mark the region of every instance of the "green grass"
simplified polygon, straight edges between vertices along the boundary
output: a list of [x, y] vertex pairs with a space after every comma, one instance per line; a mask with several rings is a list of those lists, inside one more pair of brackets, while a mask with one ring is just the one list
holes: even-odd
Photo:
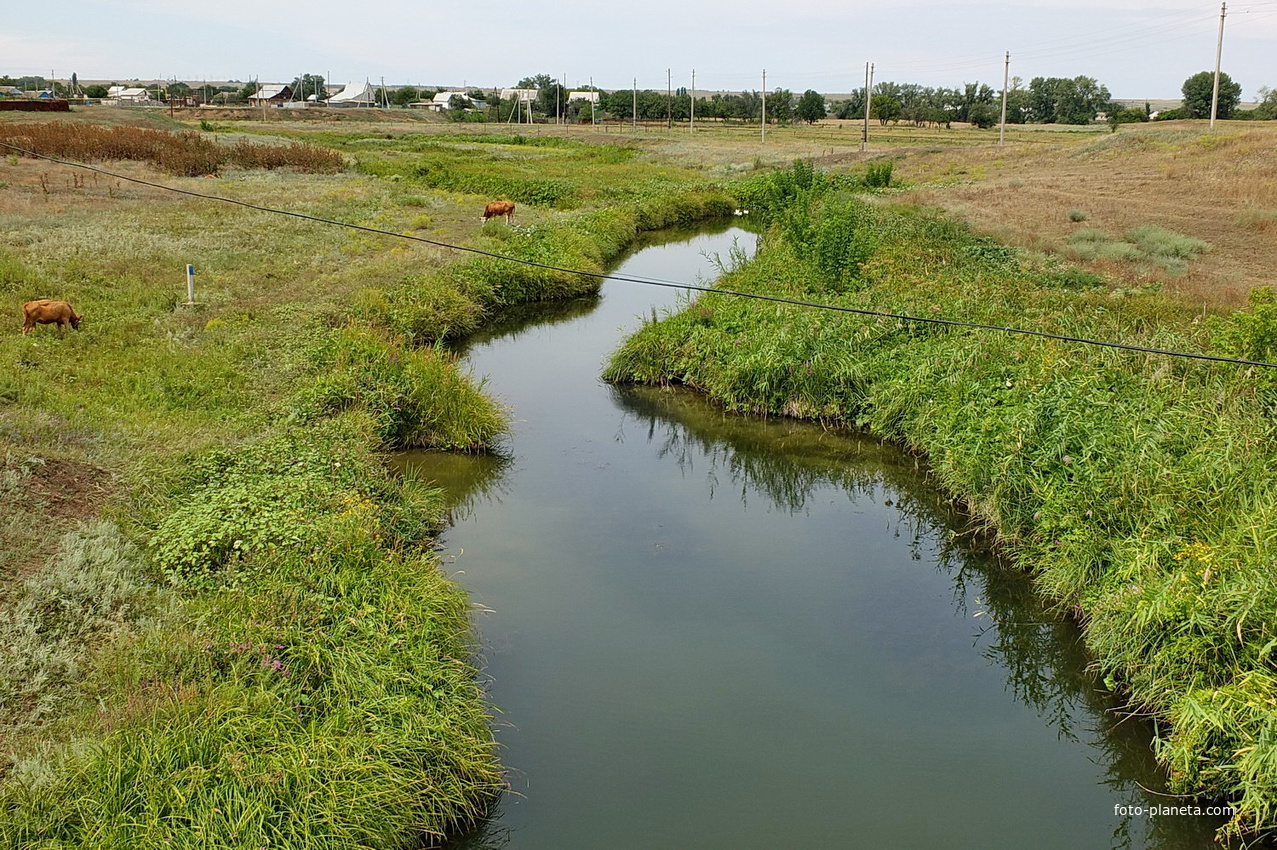
[[[476, 452], [498, 445], [507, 416], [438, 342], [475, 332], [514, 304], [594, 293], [599, 279], [456, 254], [385, 236], [314, 225], [145, 189], [107, 178], [70, 183], [37, 180], [39, 163], [8, 162], [18, 179], [1, 206], [0, 296], [13, 307], [40, 296], [69, 299], [84, 318], [80, 332], [0, 333], [0, 492], [4, 615], [0, 723], [7, 732], [0, 757], [0, 844], [52, 848], [376, 848], [432, 844], [484, 814], [503, 782], [477, 674], [465, 595], [441, 573], [432, 545], [444, 510], [439, 493], [387, 473], [384, 453], [406, 447]], [[296, 134], [344, 151], [361, 164], [356, 172], [316, 175], [250, 169], [211, 181], [162, 177], [171, 185], [401, 233], [426, 228], [430, 236], [554, 265], [601, 272], [640, 232], [730, 213], [734, 200], [693, 171], [650, 161], [630, 148], [498, 138], [389, 139]], [[73, 463], [112, 482], [103, 524], [59, 513], [30, 484], [46, 463]], [[567, 187], [562, 197], [539, 196], [515, 228], [475, 222], [485, 193], [495, 188], [532, 193], [548, 185]], [[187, 262], [196, 264], [198, 307], [183, 306]], [[455, 176], [438, 186], [414, 173], [424, 162]], [[57, 533], [85, 524], [49, 558]]]
[[1210, 250], [1210, 246], [1204, 241], [1180, 235], [1154, 225], [1131, 229], [1120, 239], [1112, 239], [1104, 231], [1093, 228], [1081, 229], [1072, 234], [1063, 252], [1072, 259], [1084, 261], [1132, 262], [1159, 270], [1174, 276], [1182, 276], [1187, 270], [1187, 261]]
[[[1035, 577], [1038, 588], [1081, 622], [1094, 662], [1135, 709], [1160, 719], [1156, 749], [1176, 792], [1233, 801], [1241, 812], [1225, 831], [1254, 834], [1277, 830], [1277, 702], [1271, 652], [1277, 643], [1277, 586], [1270, 577], [1277, 521], [1275, 380], [1240, 366], [1206, 364], [972, 330], [951, 329], [705, 295], [680, 314], [644, 327], [618, 350], [605, 376], [612, 381], [684, 384], [708, 393], [733, 410], [817, 419], [832, 425], [861, 427], [927, 455], [935, 481], [968, 506], [974, 520], [995, 532]], [[722, 281], [724, 287], [886, 311], [1040, 329], [1054, 333], [1167, 348], [1260, 357], [1277, 348], [1277, 318], [1271, 294], [1260, 294], [1252, 311], [1209, 323], [1196, 322], [1190, 311], [1153, 292], [1117, 301], [1105, 291], [1061, 287], [1061, 269], [971, 236], [959, 225], [912, 210], [875, 207], [829, 192], [815, 197], [798, 192], [778, 213], [757, 258]], [[809, 236], [824, 222], [851, 215], [872, 251], [859, 267], [831, 278]], [[1132, 249], [1171, 244], [1191, 253], [1174, 235], [1143, 230], [1129, 235]]]

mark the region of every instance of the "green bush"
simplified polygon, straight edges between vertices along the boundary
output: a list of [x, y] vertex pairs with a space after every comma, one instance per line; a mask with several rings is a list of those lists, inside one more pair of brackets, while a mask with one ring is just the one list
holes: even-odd
[[0, 619], [0, 732], [41, 725], [57, 718], [65, 705], [75, 697], [75, 687], [83, 677], [91, 648], [152, 614], [161, 597], [144, 576], [144, 555], [126, 541], [114, 524], [102, 520], [66, 535], [46, 568], [21, 584], [6, 602], [6, 615]]
[[885, 160], [867, 165], [864, 180], [865, 185], [872, 188], [887, 188], [891, 186], [893, 173], [893, 160]]
[[291, 404], [293, 421], [308, 422], [353, 410], [363, 410], [372, 420], [377, 441], [385, 448], [423, 447], [475, 451], [488, 447], [507, 428], [503, 412], [481, 393], [481, 388], [455, 368], [455, 356], [440, 346], [410, 349], [386, 334], [351, 326], [337, 331], [313, 354], [317, 374], [313, 382], [298, 393]]

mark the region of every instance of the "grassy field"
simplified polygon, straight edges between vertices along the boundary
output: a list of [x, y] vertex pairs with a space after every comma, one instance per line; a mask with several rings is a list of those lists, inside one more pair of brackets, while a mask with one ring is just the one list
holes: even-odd
[[[477, 452], [499, 447], [505, 417], [439, 343], [474, 332], [506, 305], [591, 292], [595, 279], [451, 252], [437, 245], [287, 218], [15, 155], [0, 157], [0, 289], [14, 322], [0, 337], [0, 598], [0, 731], [4, 744], [0, 834], [19, 847], [393, 847], [440, 836], [481, 815], [502, 784], [476, 678], [465, 598], [439, 574], [429, 539], [439, 520], [439, 494], [385, 472], [384, 452], [408, 446]], [[1271, 266], [1273, 129], [1240, 123], [1209, 137], [1194, 125], [1096, 129], [1015, 128], [1000, 149], [995, 131], [874, 128], [866, 154], [852, 123], [758, 130], [742, 127], [655, 130], [457, 125], [402, 111], [295, 115], [90, 109], [66, 119], [77, 124], [192, 134], [208, 173], [128, 151], [98, 163], [111, 172], [182, 189], [577, 269], [599, 271], [642, 231], [709, 218], [747, 204], [780, 222], [763, 257], [736, 282], [865, 303], [1271, 357], [1270, 306], [1205, 323], [1202, 312], [1228, 315]], [[1254, 448], [1268, 442], [1269, 384], [1222, 368], [1197, 370], [1011, 342], [844, 322], [813, 323], [712, 301], [639, 337], [615, 376], [696, 383], [735, 406], [865, 425], [931, 453], [944, 483], [1042, 569], [1044, 590], [1078, 609], [1113, 680], [1174, 724], [1161, 753], [1186, 789], [1243, 799], [1247, 826], [1271, 826], [1277, 793], [1267, 740], [1269, 607], [1259, 570], [1267, 543], [1230, 517], [1267, 516], [1267, 472]], [[80, 332], [19, 334], [21, 303], [40, 297], [67, 298], [85, 318]], [[793, 185], [772, 185], [772, 169], [805, 181], [798, 158], [841, 176], [830, 198], [792, 215]], [[272, 154], [221, 156], [298, 144], [338, 153], [343, 167], [285, 165]], [[897, 183], [868, 206], [851, 198], [867, 168], [892, 167]], [[479, 220], [485, 200], [515, 199], [517, 226]], [[18, 139], [38, 119], [14, 113], [0, 121], [0, 137]], [[184, 306], [186, 263], [195, 264], [198, 305]], [[679, 357], [700, 357], [715, 380], [688, 369]], [[928, 211], [965, 217], [986, 239]]]
[[[0, 287], [16, 321], [0, 339], [0, 482], [4, 623], [0, 630], [0, 708], [5, 780], [0, 796], [0, 844], [26, 847], [389, 847], [431, 843], [480, 817], [502, 785], [481, 692], [465, 596], [440, 573], [431, 543], [443, 509], [437, 492], [387, 474], [383, 453], [406, 447], [485, 452], [498, 443], [506, 416], [457, 365], [441, 341], [472, 331], [505, 305], [593, 291], [597, 279], [445, 252], [432, 245], [286, 218], [15, 155], [0, 161], [0, 218], [9, 237], [0, 255]], [[189, 151], [153, 156], [149, 137], [115, 132], [105, 164], [114, 175], [598, 272], [642, 230], [730, 213], [731, 200], [696, 171], [637, 157], [631, 149], [557, 140], [545, 145], [499, 136], [450, 140], [323, 130], [291, 139], [286, 130], [201, 132], [162, 117], [139, 129], [136, 113], [107, 111], [104, 117], [132, 130], [195, 132]], [[344, 167], [312, 173], [259, 156], [224, 159], [209, 144], [243, 152], [299, 140], [336, 152]], [[18, 306], [40, 296], [68, 299], [84, 318], [79, 332], [18, 332]], [[41, 127], [17, 121], [0, 126], [3, 137], [64, 153], [58, 141], [82, 140], [89, 128]], [[492, 192], [520, 198], [519, 228], [478, 219]], [[185, 264], [196, 265], [198, 305], [185, 306]]]

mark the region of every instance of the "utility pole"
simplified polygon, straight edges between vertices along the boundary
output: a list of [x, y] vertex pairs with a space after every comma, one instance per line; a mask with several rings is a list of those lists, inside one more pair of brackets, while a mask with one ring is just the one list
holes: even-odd
[[1004, 146], [1008, 93], [1009, 71], [1009, 50], [1006, 54], [1004, 70], [1004, 85], [1002, 95], [999, 146]]
[[762, 102], [761, 141], [765, 144], [766, 132], [766, 94], [767, 90], [766, 83], [766, 72], [764, 68], [762, 71]]
[[591, 108], [592, 126], [597, 126], [597, 118], [598, 96], [596, 91], [594, 88], [591, 75], [589, 79], [589, 83], [591, 92]]
[[694, 120], [695, 90], [695, 70], [693, 69], [691, 73], [691, 79], [690, 108], [690, 132], [694, 133]]
[[637, 132], [637, 83], [636, 76], [633, 80], [633, 102], [632, 119], [634, 132]]
[[1222, 49], [1222, 44], [1226, 11], [1226, 2], [1222, 2], [1221, 7], [1217, 46], [1217, 53], [1215, 67], [1211, 111], [1209, 129], [1213, 131], [1217, 115]]
[[671, 69], [667, 68], [667, 132], [672, 132], [672, 82]]
[[863, 125], [861, 145], [860, 150], [864, 153], [867, 149], [870, 113], [870, 107], [872, 80], [872, 63], [866, 63], [865, 87], [864, 121]]

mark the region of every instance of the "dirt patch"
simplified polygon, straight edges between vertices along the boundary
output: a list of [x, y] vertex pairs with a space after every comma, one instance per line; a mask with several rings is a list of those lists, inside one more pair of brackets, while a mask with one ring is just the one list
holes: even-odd
[[1211, 251], [1191, 261], [1186, 276], [1150, 274], [1147, 269], [1109, 265], [1095, 269], [1114, 277], [1116, 285], [1160, 281], [1168, 292], [1194, 303], [1226, 308], [1243, 304], [1251, 287], [1272, 284], [1271, 270], [1277, 261], [1277, 157], [1277, 128], [1234, 122], [1209, 135], [1202, 122], [1172, 126], [1149, 125], [1064, 144], [975, 149], [915, 155], [898, 163], [898, 172], [910, 182], [931, 184], [906, 193], [907, 200], [940, 208], [964, 218], [977, 229], [1005, 242], [1048, 253], [1061, 253], [1074, 232], [1085, 227], [1099, 229], [1115, 238], [1139, 226], [1154, 225], [1210, 243]]
[[58, 519], [83, 518], [96, 515], [110, 493], [112, 476], [107, 470], [75, 460], [52, 458], [32, 466], [24, 484], [31, 498], [44, 504], [47, 516]]
[[20, 461], [9, 455], [0, 462], [0, 604], [15, 584], [39, 569], [56, 549], [58, 539], [85, 520], [98, 515], [116, 487], [115, 478], [109, 470], [76, 459], [29, 457]]

